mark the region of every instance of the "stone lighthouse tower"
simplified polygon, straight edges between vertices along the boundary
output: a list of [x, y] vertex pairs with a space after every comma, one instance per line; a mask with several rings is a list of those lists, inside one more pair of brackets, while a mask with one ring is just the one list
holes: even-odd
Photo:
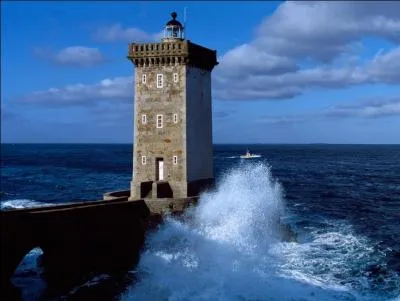
[[216, 51], [195, 44], [184, 38], [184, 26], [176, 19], [177, 15], [174, 11], [171, 21], [166, 23], [162, 40], [156, 43], [133, 43], [129, 45], [129, 53], [128, 58], [135, 65], [134, 136], [133, 177], [131, 184], [130, 199], [184, 198], [197, 195], [201, 190], [214, 182], [213, 170], [211, 72], [217, 63]]

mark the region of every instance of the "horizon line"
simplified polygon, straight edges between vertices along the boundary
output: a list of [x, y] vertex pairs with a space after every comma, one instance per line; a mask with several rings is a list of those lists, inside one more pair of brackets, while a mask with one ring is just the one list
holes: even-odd
[[[310, 142], [296, 143], [290, 142], [268, 143], [269, 142], [264, 143], [256, 142], [258, 143], [253, 142], [243, 143], [225, 142], [223, 143], [213, 143], [213, 145], [400, 145], [400, 143], [334, 143], [314, 142]], [[21, 144], [32, 144], [30, 145], [40, 144], [45, 145], [45, 144], [76, 145], [132, 145], [133, 147], [133, 143], [123, 142], [1, 142], [0, 145], [7, 145], [12, 144], [10, 145]]]

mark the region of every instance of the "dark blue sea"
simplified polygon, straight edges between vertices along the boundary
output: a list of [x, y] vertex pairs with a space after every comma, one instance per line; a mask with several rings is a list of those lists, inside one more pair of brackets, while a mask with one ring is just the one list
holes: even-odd
[[[62, 292], [49, 294], [46, 282], [41, 279], [36, 260], [41, 253], [41, 249], [33, 249], [22, 261], [12, 280], [13, 284], [20, 289], [23, 300], [293, 300], [400, 300], [400, 145], [214, 145], [214, 163], [217, 186], [215, 190], [201, 196], [200, 203], [191, 213], [190, 222], [169, 218], [164, 225], [148, 236], [139, 264], [126, 275], [118, 276], [102, 274]], [[80, 144], [2, 144], [1, 149], [1, 210], [70, 202], [82, 202], [101, 199], [103, 192], [128, 189], [132, 174], [132, 145]], [[276, 214], [297, 233], [297, 241], [277, 241], [271, 222]], [[239, 157], [247, 148], [263, 157], [243, 160]]]

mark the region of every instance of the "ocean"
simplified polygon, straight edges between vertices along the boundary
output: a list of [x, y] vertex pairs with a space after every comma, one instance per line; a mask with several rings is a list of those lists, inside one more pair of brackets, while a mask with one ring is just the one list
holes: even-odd
[[[124, 275], [96, 275], [91, 279], [63, 291], [52, 290], [40, 277], [41, 270], [35, 263], [42, 250], [34, 249], [24, 257], [12, 280], [13, 284], [20, 289], [21, 300], [240, 300], [400, 300], [400, 145], [259, 145], [214, 145], [214, 165], [217, 185], [215, 190], [202, 195], [198, 206], [187, 212], [191, 219], [168, 218], [165, 223], [148, 236], [138, 265]], [[1, 210], [101, 199], [103, 192], [128, 189], [132, 174], [132, 144], [2, 144], [1, 149]], [[294, 230], [297, 236], [297, 241], [280, 241], [271, 222], [278, 216]], [[239, 157], [247, 148], [263, 157], [244, 160]]]

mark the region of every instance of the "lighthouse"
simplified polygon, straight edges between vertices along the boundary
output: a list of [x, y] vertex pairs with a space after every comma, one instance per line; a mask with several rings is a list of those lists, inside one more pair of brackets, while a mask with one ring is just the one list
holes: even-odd
[[177, 19], [177, 14], [173, 12], [169, 21], [165, 25], [162, 40], [155, 43], [129, 43], [128, 58], [134, 65], [134, 136], [133, 159], [133, 175], [130, 187], [130, 199], [156, 199], [175, 198], [179, 199], [196, 196], [205, 188], [213, 184], [212, 114], [211, 72], [218, 63], [216, 51], [196, 44], [185, 38], [185, 28]]

